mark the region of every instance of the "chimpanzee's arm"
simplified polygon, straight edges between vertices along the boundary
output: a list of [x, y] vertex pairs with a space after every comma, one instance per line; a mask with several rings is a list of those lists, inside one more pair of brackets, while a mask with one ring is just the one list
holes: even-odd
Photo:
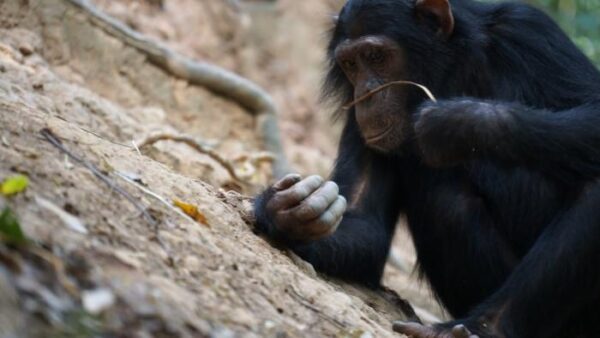
[[505, 163], [521, 164], [536, 167], [564, 179], [579, 178], [589, 179], [600, 175], [600, 99], [569, 110], [554, 112], [530, 108], [516, 103], [504, 103], [463, 98], [425, 104], [418, 115], [415, 127], [418, 142], [425, 160], [431, 164], [439, 166], [453, 165], [469, 159], [486, 157], [492, 159], [497, 159]]
[[[255, 206], [258, 228], [270, 237], [283, 242], [301, 257], [313, 264], [317, 270], [335, 276], [373, 286], [378, 285], [383, 271], [400, 208], [400, 197], [402, 193], [398, 191], [399, 172], [394, 170], [395, 166], [392, 161], [387, 161], [382, 157], [369, 152], [365, 147], [351, 118], [343, 133], [337, 161], [332, 180], [339, 185], [341, 194], [349, 201], [350, 205], [336, 231], [329, 236], [311, 241], [296, 240], [289, 238], [288, 234], [295, 232], [285, 224], [278, 224], [268, 212], [267, 204], [274, 194], [273, 188], [269, 189], [256, 199]], [[298, 228], [303, 228], [301, 223]]]

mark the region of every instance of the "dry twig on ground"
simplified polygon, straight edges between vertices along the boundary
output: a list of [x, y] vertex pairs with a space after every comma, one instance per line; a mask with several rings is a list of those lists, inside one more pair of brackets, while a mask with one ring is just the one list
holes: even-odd
[[43, 137], [51, 144], [74, 161], [80, 164], [92, 172], [92, 174], [103, 182], [112, 190], [123, 196], [125, 198], [138, 210], [151, 225], [157, 226], [158, 222], [146, 209], [143, 205], [136, 200], [131, 194], [121, 188], [112, 180], [106, 175], [101, 172], [97, 167], [83, 159], [83, 158], [73, 153], [66, 148], [55, 134], [49, 128], [43, 128], [40, 132]]
[[170, 210], [176, 213], [187, 220], [195, 223], [196, 221], [189, 216], [183, 212], [178, 208], [174, 207], [173, 204], [163, 197], [147, 188], [136, 182], [132, 178], [125, 174], [120, 172], [116, 172], [116, 175], [122, 179], [138, 189], [144, 193], [152, 197], [160, 202]]

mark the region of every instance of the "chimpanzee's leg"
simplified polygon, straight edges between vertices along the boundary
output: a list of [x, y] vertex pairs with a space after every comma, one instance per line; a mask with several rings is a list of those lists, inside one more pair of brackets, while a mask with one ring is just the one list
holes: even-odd
[[453, 177], [441, 177], [442, 182], [416, 182], [421, 188], [421, 193], [413, 195], [408, 210], [408, 221], [417, 253], [420, 268], [431, 284], [437, 295], [452, 315], [456, 317], [465, 317], [471, 309], [486, 299], [500, 288], [513, 269], [518, 263], [518, 259], [511, 250], [510, 246], [497, 230], [498, 223], [492, 216], [484, 199], [476, 193], [465, 188], [460, 179]]
[[574, 204], [549, 225], [499, 291], [473, 313], [476, 321], [481, 325], [496, 325], [498, 330], [508, 337], [567, 337], [563, 334], [571, 332], [575, 334], [584, 332], [586, 337], [595, 337], [599, 329], [600, 313], [597, 308], [600, 297], [600, 183], [595, 182], [588, 185]]

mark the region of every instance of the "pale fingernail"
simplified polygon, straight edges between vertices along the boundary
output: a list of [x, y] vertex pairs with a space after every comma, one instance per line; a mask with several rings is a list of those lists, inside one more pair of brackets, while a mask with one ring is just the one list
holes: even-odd
[[321, 185], [323, 182], [324, 181], [322, 177], [318, 175], [313, 175], [309, 178], [312, 180], [313, 180], [319, 184], [317, 185]]

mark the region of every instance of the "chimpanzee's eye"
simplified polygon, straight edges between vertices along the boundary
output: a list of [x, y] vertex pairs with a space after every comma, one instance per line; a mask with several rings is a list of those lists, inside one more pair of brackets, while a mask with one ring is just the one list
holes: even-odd
[[385, 56], [383, 52], [379, 50], [370, 50], [366, 56], [369, 63], [374, 65], [375, 64], [379, 64], [383, 63]]
[[342, 61], [342, 67], [348, 71], [354, 71], [356, 68], [356, 62], [352, 60], [346, 60]]

